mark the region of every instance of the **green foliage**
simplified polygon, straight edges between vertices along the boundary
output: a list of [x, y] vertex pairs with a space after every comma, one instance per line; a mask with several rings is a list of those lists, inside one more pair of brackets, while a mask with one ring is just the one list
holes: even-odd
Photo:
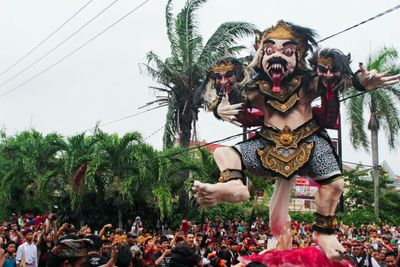
[[294, 221], [301, 222], [305, 222], [309, 224], [313, 223], [315, 221], [315, 217], [313, 213], [307, 212], [290, 212], [291, 220]]
[[251, 24], [243, 22], [227, 22], [218, 27], [216, 31], [203, 46], [203, 37], [199, 34], [199, 25], [197, 14], [200, 7], [208, 1], [204, 0], [187, 0], [184, 6], [175, 17], [172, 12], [172, 0], [168, 0], [165, 13], [167, 32], [167, 36], [170, 43], [171, 55], [163, 61], [154, 51], [149, 51], [146, 56], [146, 63], [141, 64], [141, 69], [151, 76], [156, 82], [162, 85], [162, 88], [151, 87], [168, 95], [167, 100], [162, 100], [156, 102], [164, 101], [168, 106], [164, 135], [163, 137], [164, 147], [172, 147], [178, 136], [180, 145], [184, 147], [190, 146], [189, 145], [191, 135], [192, 125], [197, 118], [198, 111], [198, 107], [194, 102], [194, 91], [200, 86], [204, 79], [207, 68], [219, 58], [225, 55], [226, 50], [234, 56], [244, 47], [237, 45], [237, 40], [242, 37], [252, 35], [255, 30], [255, 26]]
[[[346, 111], [348, 116], [348, 120], [350, 124], [350, 140], [355, 149], [362, 148], [369, 151], [369, 143], [365, 128], [364, 108], [367, 107], [370, 115], [370, 120], [367, 127], [371, 130], [371, 118], [377, 121], [377, 130], [383, 129], [386, 134], [390, 149], [394, 149], [399, 137], [398, 135], [400, 128], [400, 111], [397, 104], [400, 99], [400, 89], [398, 85], [394, 85], [378, 89], [366, 94], [351, 98], [346, 103]], [[399, 56], [397, 50], [393, 48], [384, 47], [369, 57], [367, 68], [370, 70], [375, 69], [380, 72], [387, 71], [392, 74], [396, 74], [400, 73]], [[350, 89], [347, 95], [352, 95], [356, 93], [355, 89]]]
[[358, 226], [362, 224], [365, 224], [378, 223], [378, 222], [374, 214], [373, 207], [368, 207], [370, 208], [352, 210], [347, 212], [341, 213], [338, 214], [338, 221], [342, 223], [347, 225], [351, 225], [353, 223]]

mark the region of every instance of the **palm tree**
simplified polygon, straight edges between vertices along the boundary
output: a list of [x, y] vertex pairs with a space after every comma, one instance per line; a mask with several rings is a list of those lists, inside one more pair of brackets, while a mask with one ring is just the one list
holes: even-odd
[[[367, 94], [363, 94], [350, 99], [346, 106], [346, 110], [348, 115], [348, 119], [350, 123], [350, 140], [355, 149], [362, 147], [369, 152], [369, 142], [364, 127], [365, 124], [363, 108], [368, 106], [370, 117], [367, 127], [371, 134], [371, 145], [373, 170], [374, 188], [374, 211], [376, 216], [379, 217], [379, 168], [378, 139], [378, 131], [383, 128], [386, 133], [389, 147], [394, 149], [399, 136], [398, 135], [400, 128], [400, 111], [397, 107], [397, 103], [400, 99], [400, 88], [396, 85], [376, 90]], [[388, 70], [392, 74], [400, 73], [400, 65], [396, 61], [399, 57], [397, 51], [393, 48], [384, 47], [375, 54], [369, 57], [367, 69], [376, 69], [379, 73]], [[350, 95], [356, 92], [352, 89], [350, 89]]]
[[60, 158], [60, 152], [65, 148], [65, 143], [60, 135], [52, 133], [47, 135], [44, 135], [34, 130], [29, 131], [24, 131], [12, 137], [3, 137], [0, 146], [0, 201], [2, 204], [2, 212], [21, 210], [50, 210], [54, 202], [54, 193], [58, 186], [58, 181], [62, 172], [62, 161]]
[[173, 18], [172, 9], [172, 0], [169, 0], [166, 7], [166, 19], [167, 35], [170, 43], [171, 51], [171, 56], [164, 61], [155, 53], [151, 51], [146, 54], [147, 62], [142, 65], [143, 69], [162, 87], [150, 87], [154, 89], [168, 94], [166, 98], [161, 98], [153, 102], [162, 105], [168, 105], [168, 111], [166, 117], [166, 122], [164, 135], [163, 139], [164, 147], [172, 147], [178, 137], [181, 146], [186, 147], [189, 145], [191, 135], [192, 125], [197, 118], [198, 108], [194, 103], [194, 90], [200, 86], [206, 71], [208, 67], [227, 52], [232, 55], [235, 55], [245, 47], [237, 45], [236, 41], [241, 37], [254, 34], [255, 26], [251, 24], [243, 22], [227, 22], [220, 25], [204, 46], [203, 39], [198, 30], [197, 11], [208, 0], [187, 0], [185, 5], [177, 16]]

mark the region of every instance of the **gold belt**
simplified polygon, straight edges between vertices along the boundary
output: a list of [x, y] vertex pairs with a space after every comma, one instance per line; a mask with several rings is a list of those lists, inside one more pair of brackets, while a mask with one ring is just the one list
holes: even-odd
[[314, 120], [311, 120], [294, 130], [292, 130], [286, 125], [283, 130], [277, 130], [270, 128], [264, 128], [260, 131], [260, 135], [274, 143], [274, 145], [267, 144], [264, 148], [258, 149], [258, 154], [262, 164], [266, 169], [271, 170], [282, 175], [287, 178], [291, 177], [293, 173], [300, 169], [309, 159], [314, 145], [314, 141], [304, 142], [306, 138], [318, 130], [319, 127]]

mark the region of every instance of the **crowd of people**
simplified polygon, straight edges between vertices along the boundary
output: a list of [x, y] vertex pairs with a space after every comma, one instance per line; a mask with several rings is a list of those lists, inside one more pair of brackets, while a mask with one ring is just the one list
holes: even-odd
[[[239, 257], [268, 251], [272, 238], [268, 223], [261, 218], [257, 218], [250, 224], [242, 220], [235, 219], [222, 221], [219, 217], [207, 219], [200, 223], [183, 218], [180, 227], [174, 231], [161, 227], [145, 227], [139, 216], [125, 229], [108, 224], [98, 230], [94, 230], [88, 225], [79, 228], [69, 223], [59, 224], [53, 214], [38, 216], [13, 214], [10, 219], [2, 222], [0, 230], [0, 267], [77, 266], [134, 266], [240, 266]], [[362, 225], [358, 226], [341, 224], [337, 230], [336, 235], [354, 261], [355, 266], [376, 266], [387, 267], [400, 266], [400, 258], [398, 254], [400, 243], [400, 235], [397, 226], [379, 225]], [[311, 225], [303, 222], [292, 222], [291, 226], [292, 236], [292, 249], [308, 248], [317, 246], [312, 238]], [[258, 263], [251, 263], [246, 266], [266, 266]]]

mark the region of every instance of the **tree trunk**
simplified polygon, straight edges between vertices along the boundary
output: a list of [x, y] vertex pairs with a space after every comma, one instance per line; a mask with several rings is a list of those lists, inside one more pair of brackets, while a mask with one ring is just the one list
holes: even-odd
[[379, 211], [380, 213], [379, 204], [379, 195], [380, 191], [379, 184], [379, 161], [378, 140], [378, 130], [379, 128], [377, 119], [375, 113], [371, 113], [371, 116], [369, 126], [371, 133], [371, 145], [372, 159], [373, 171], [372, 173], [374, 189], [374, 212], [377, 219], [379, 219]]
[[117, 211], [118, 217], [118, 227], [122, 229], [123, 229], [122, 216], [122, 212], [120, 207], [119, 206]]

